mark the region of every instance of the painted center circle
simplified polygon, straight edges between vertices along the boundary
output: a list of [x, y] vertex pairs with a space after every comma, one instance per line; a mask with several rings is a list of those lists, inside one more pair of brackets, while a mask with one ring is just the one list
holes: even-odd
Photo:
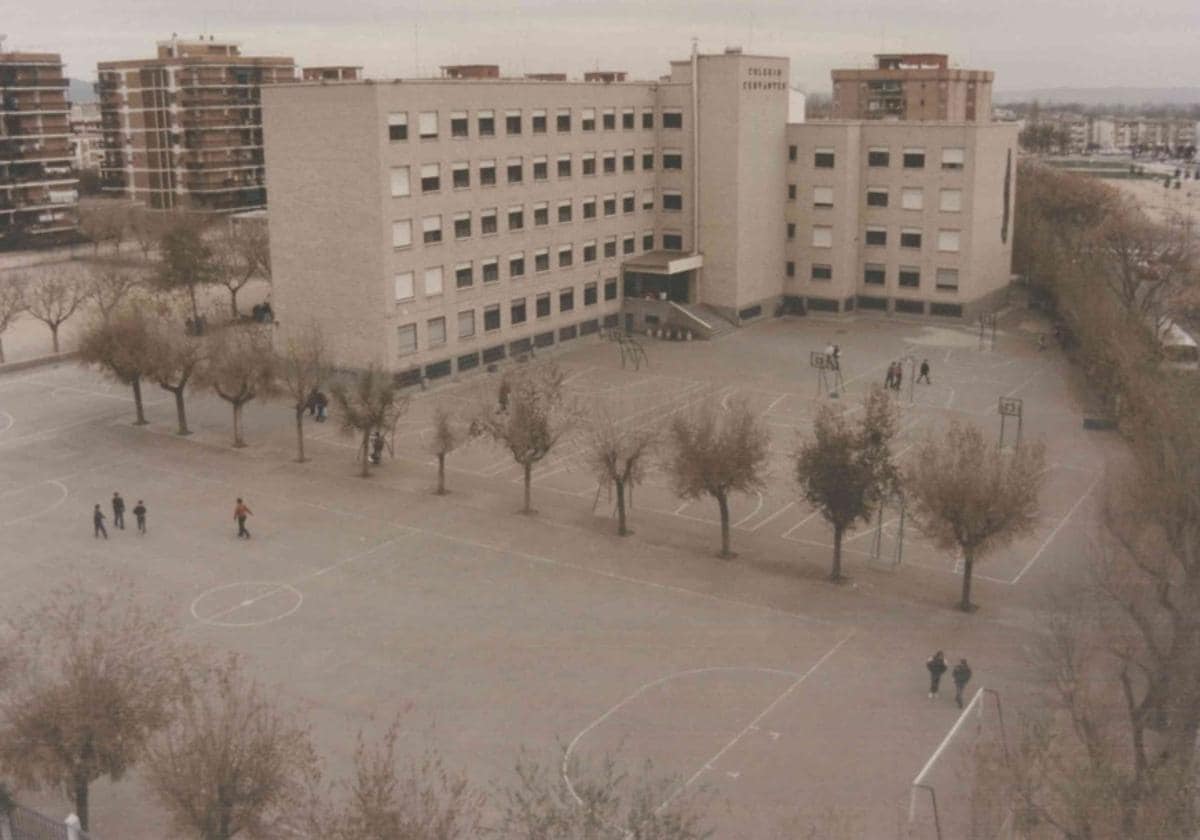
[[204, 592], [191, 603], [190, 611], [194, 618], [201, 623], [221, 627], [240, 628], [260, 626], [278, 621], [296, 612], [303, 603], [303, 594], [293, 586], [284, 583], [260, 581], [256, 582], [238, 582], [215, 587]]

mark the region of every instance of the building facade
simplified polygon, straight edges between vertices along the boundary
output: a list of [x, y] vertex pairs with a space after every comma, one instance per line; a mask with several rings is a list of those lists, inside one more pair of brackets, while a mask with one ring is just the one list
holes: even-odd
[[993, 72], [950, 68], [948, 56], [944, 54], [877, 54], [875, 67], [866, 69], [840, 69], [832, 71], [833, 89], [831, 115], [832, 119], [964, 122], [987, 122], [991, 121]]
[[72, 234], [77, 228], [78, 180], [72, 170], [71, 132], [66, 94], [67, 80], [63, 72], [63, 62], [58, 54], [0, 52], [0, 248], [34, 245]]
[[290, 57], [242, 57], [238, 45], [211, 40], [185, 41], [176, 38], [158, 43], [156, 59], [100, 62], [97, 82], [106, 155], [100, 172], [104, 189], [154, 209], [182, 209], [204, 212], [230, 212], [266, 206], [260, 94], [264, 86], [295, 81], [295, 64]]
[[104, 161], [104, 148], [99, 107], [97, 103], [80, 103], [70, 105], [71, 150], [74, 170], [89, 170], [98, 172]]

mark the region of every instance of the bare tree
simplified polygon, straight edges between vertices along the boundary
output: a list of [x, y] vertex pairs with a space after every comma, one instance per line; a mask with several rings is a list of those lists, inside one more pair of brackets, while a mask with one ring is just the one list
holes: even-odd
[[255, 682], [246, 676], [237, 661], [232, 659], [211, 669], [202, 685], [183, 705], [178, 718], [150, 743], [146, 758], [146, 778], [153, 793], [168, 811], [178, 833], [206, 840], [230, 840], [236, 836], [277, 836], [270, 831], [283, 817], [304, 803], [307, 781], [315, 774], [316, 760], [307, 727], [300, 724]]
[[728, 559], [736, 556], [730, 549], [729, 497], [733, 493], [751, 493], [764, 487], [763, 475], [768, 454], [769, 437], [766, 425], [743, 398], [734, 399], [724, 411], [715, 396], [702, 402], [696, 410], [674, 416], [669, 428], [669, 451], [666, 466], [676, 493], [683, 499], [697, 499], [707, 494], [717, 502], [721, 521], [722, 539], [720, 557]]
[[149, 739], [170, 723], [175, 706], [188, 692], [187, 674], [194, 656], [177, 642], [173, 623], [135, 599], [128, 583], [109, 590], [79, 583], [55, 589], [45, 601], [19, 612], [12, 620], [17, 656], [16, 674], [0, 699], [0, 762], [18, 784], [35, 788], [46, 786], [60, 789], [71, 802], [85, 830], [88, 826], [90, 786], [101, 777], [119, 781], [140, 758]]
[[196, 293], [201, 287], [219, 282], [219, 267], [216, 254], [203, 235], [203, 230], [198, 222], [182, 220], [167, 230], [160, 242], [160, 262], [154, 278], [159, 287], [168, 291], [182, 291], [187, 295], [191, 305], [193, 319], [199, 322], [200, 314]]
[[118, 265], [101, 263], [93, 263], [90, 267], [85, 287], [87, 296], [95, 305], [103, 319], [107, 320], [112, 312], [124, 301], [131, 292], [141, 284], [141, 279], [136, 273]]
[[224, 232], [217, 239], [213, 249], [217, 281], [230, 292], [231, 317], [235, 320], [239, 317], [237, 297], [241, 289], [255, 276], [270, 277], [269, 243], [265, 226], [251, 223], [243, 223]]
[[467, 432], [444, 405], [440, 405], [435, 408], [433, 420], [433, 433], [429, 446], [431, 453], [437, 458], [438, 468], [438, 476], [437, 495], [445, 495], [447, 491], [445, 485], [445, 460], [447, 456], [460, 446], [467, 436]]
[[660, 441], [660, 435], [654, 426], [646, 424], [631, 426], [624, 425], [611, 406], [598, 404], [591, 410], [585, 433], [586, 459], [600, 484], [615, 489], [619, 537], [630, 534], [627, 525], [627, 492], [631, 495], [635, 486], [644, 479], [648, 463]]
[[332, 365], [329, 358], [323, 336], [315, 322], [287, 340], [286, 347], [279, 360], [279, 380], [283, 390], [292, 402], [295, 417], [298, 453], [297, 461], [303, 463], [306, 459], [304, 447], [304, 414], [314, 393], [332, 375]]
[[206, 346], [205, 361], [197, 375], [198, 382], [210, 388], [220, 397], [232, 406], [234, 447], [238, 448], [246, 446], [242, 432], [242, 412], [245, 405], [259, 396], [269, 396], [277, 392], [277, 362], [271, 348], [269, 334], [257, 327], [230, 326], [209, 338]]
[[115, 251], [119, 253], [120, 247], [128, 231], [130, 207], [122, 202], [104, 200], [82, 203], [79, 207], [79, 231], [93, 244], [94, 252], [98, 253], [101, 245], [106, 242], [113, 242]]
[[830, 578], [836, 582], [841, 580], [842, 543], [845, 532], [857, 521], [868, 522], [880, 503], [893, 488], [895, 476], [890, 449], [897, 430], [897, 413], [892, 401], [882, 388], [874, 387], [865, 396], [863, 420], [856, 426], [850, 423], [845, 414], [828, 405], [821, 406], [814, 421], [814, 437], [801, 445], [795, 456], [795, 478], [804, 498], [817, 509], [833, 529], [833, 557]]
[[563, 375], [554, 362], [533, 362], [509, 371], [501, 380], [496, 401], [488, 401], [474, 420], [475, 428], [506, 448], [518, 465], [522, 466], [524, 477], [524, 514], [535, 514], [531, 504], [532, 471], [534, 466], [547, 456], [567, 431], [572, 428], [575, 420], [573, 409], [565, 400], [562, 387]]
[[97, 364], [107, 375], [132, 388], [136, 413], [136, 425], [146, 425], [141, 385], [143, 377], [153, 369], [155, 346], [151, 333], [151, 324], [143, 306], [131, 303], [111, 313], [107, 318], [96, 321], [82, 336], [79, 348], [80, 360], [84, 365]]
[[59, 332], [61, 325], [75, 313], [86, 298], [87, 289], [82, 277], [72, 269], [55, 266], [46, 269], [26, 285], [26, 299], [29, 313], [47, 325], [52, 335], [53, 351], [56, 355], [60, 353]]
[[185, 390], [203, 363], [205, 344], [200, 340], [184, 334], [174, 322], [160, 323], [152, 326], [150, 334], [151, 345], [150, 362], [146, 375], [154, 379], [162, 389], [173, 395], [177, 414], [177, 433], [182, 436], [189, 434], [184, 396]]
[[397, 421], [408, 408], [409, 398], [399, 390], [393, 377], [377, 365], [372, 365], [357, 375], [349, 385], [343, 382], [335, 383], [332, 389], [332, 396], [338, 408], [342, 431], [347, 434], [357, 434], [361, 436], [359, 450], [362, 478], [369, 475], [371, 437], [373, 433], [382, 434], [393, 429]]
[[145, 259], [149, 260], [154, 252], [159, 246], [162, 238], [169, 229], [178, 223], [173, 214], [166, 211], [158, 211], [139, 207], [131, 211], [129, 221], [129, 229]]
[[941, 549], [960, 551], [964, 563], [960, 610], [973, 611], [970, 595], [974, 564], [991, 552], [1032, 530], [1038, 518], [1040, 489], [1044, 480], [1044, 447], [1039, 443], [1027, 444], [1009, 452], [985, 441], [978, 427], [955, 422], [936, 438], [931, 436], [918, 445], [903, 479], [907, 498], [911, 500], [914, 518], [920, 529]]
[[25, 312], [27, 308], [24, 280], [19, 277], [11, 277], [0, 282], [0, 365], [5, 362], [3, 346], [3, 335], [21, 313]]

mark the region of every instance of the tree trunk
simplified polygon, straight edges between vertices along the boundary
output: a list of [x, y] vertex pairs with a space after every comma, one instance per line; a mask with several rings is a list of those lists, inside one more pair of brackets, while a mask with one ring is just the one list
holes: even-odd
[[0, 336], [0, 364], [4, 364], [5, 362], [2, 336]]
[[833, 549], [833, 557], [830, 578], [832, 582], [840, 582], [842, 578], [841, 562], [842, 556], [842, 546], [844, 531], [842, 527], [834, 526]]
[[229, 289], [231, 296], [231, 309], [232, 319], [236, 322], [239, 318], [239, 314], [237, 302], [238, 289], [230, 287]]
[[439, 452], [437, 456], [438, 460], [438, 478], [437, 495], [446, 495], [445, 484], [445, 452]]
[[524, 473], [524, 508], [522, 512], [526, 514], [532, 514], [534, 512], [531, 506], [531, 485], [532, 463], [528, 462], [523, 465]]
[[241, 448], [245, 446], [242, 436], [241, 426], [242, 402], [235, 402], [233, 405], [233, 421], [234, 443], [234, 448]]
[[177, 434], [182, 436], [189, 435], [190, 431], [187, 426], [184, 398], [183, 396], [184, 386], [182, 383], [178, 388], [166, 388], [174, 394], [178, 426]]
[[80, 821], [80, 826], [84, 831], [88, 831], [89, 816], [88, 818], [89, 802], [89, 785], [86, 777], [77, 777], [74, 781], [73, 803], [76, 815]]
[[730, 549], [730, 534], [729, 511], [727, 495], [723, 493], [715, 494], [719, 508], [721, 524], [722, 542], [720, 557], [726, 559], [730, 559], [735, 556]]
[[303, 421], [304, 407], [300, 406], [296, 411], [295, 415], [296, 419], [296, 427], [298, 450], [298, 454], [297, 463], [304, 463], [306, 460], [304, 446]]
[[137, 419], [134, 425], [145, 425], [149, 422], [145, 419], [140, 375], [134, 377], [131, 383], [134, 397]]
[[621, 479], [615, 479], [615, 485], [617, 500], [618, 524], [618, 535], [623, 537], [628, 535], [626, 519], [625, 490], [625, 482]]
[[195, 284], [188, 284], [188, 292], [193, 313], [194, 322], [197, 326], [197, 335], [199, 335], [199, 315], [195, 288]]
[[362, 466], [361, 477], [369, 477], [369, 456], [370, 430], [363, 432], [362, 449], [361, 448], [362, 457]]
[[53, 354], [58, 355], [60, 351], [59, 338], [58, 334], [59, 328], [59, 324], [50, 324], [49, 326], [52, 333], [52, 338]]
[[972, 552], [964, 552], [963, 578], [961, 598], [959, 606], [959, 609], [965, 612], [971, 612], [974, 608], [970, 600], [970, 596], [974, 558]]

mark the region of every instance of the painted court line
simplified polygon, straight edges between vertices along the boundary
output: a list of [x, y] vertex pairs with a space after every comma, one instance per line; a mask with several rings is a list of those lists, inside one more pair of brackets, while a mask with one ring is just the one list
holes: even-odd
[[748, 529], [751, 532], [759, 530], [767, 524], [775, 519], [791, 508], [795, 505], [795, 501], [790, 501], [781, 508], [752, 527]]
[[1098, 474], [1090, 484], [1087, 489], [1075, 503], [1046, 538], [1037, 551], [1012, 580], [1011, 584], [1016, 584], [1036, 562], [1048, 547], [1059, 532], [1071, 518], [1104, 476]]

